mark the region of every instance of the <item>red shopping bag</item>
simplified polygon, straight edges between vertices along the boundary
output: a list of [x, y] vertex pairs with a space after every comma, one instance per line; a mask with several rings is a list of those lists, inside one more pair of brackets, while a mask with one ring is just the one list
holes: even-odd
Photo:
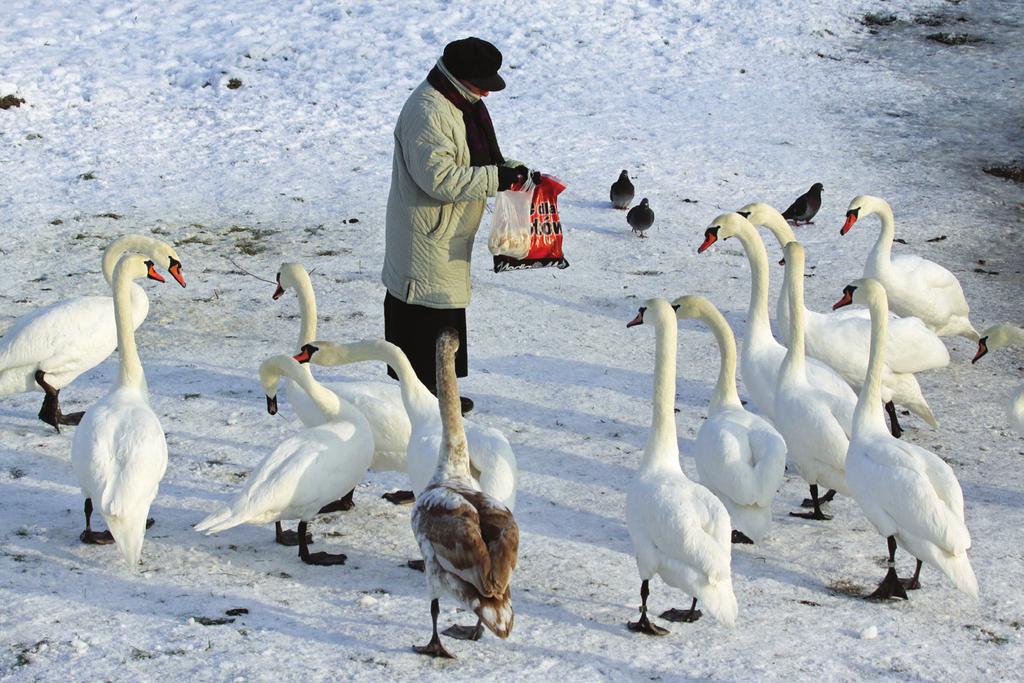
[[494, 255], [494, 272], [547, 267], [567, 268], [569, 263], [564, 256], [562, 248], [563, 235], [557, 207], [557, 197], [566, 187], [563, 181], [554, 176], [542, 175], [534, 190], [531, 205], [530, 249], [525, 258], [519, 259], [503, 254]]

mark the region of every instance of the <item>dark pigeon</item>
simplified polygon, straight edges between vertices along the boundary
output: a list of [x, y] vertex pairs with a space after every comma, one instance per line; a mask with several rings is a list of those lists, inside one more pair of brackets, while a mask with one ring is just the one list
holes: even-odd
[[622, 170], [618, 179], [610, 188], [610, 200], [614, 208], [623, 210], [628, 208], [635, 195], [635, 189], [629, 178], [627, 170]]
[[630, 209], [627, 215], [627, 222], [631, 227], [633, 232], [637, 233], [639, 237], [644, 238], [644, 232], [650, 228], [654, 221], [654, 212], [649, 208], [648, 198], [643, 198], [640, 204]]
[[814, 183], [808, 191], [796, 199], [782, 214], [784, 218], [797, 224], [802, 223], [811, 223], [821, 206], [821, 194], [824, 186], [820, 183]]

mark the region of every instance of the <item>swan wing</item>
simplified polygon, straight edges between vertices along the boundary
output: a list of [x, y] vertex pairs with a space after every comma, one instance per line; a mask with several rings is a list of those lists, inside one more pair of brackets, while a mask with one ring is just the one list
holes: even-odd
[[696, 568], [712, 581], [725, 580], [730, 576], [730, 554], [731, 524], [728, 513], [723, 505], [710, 491], [688, 480], [683, 486], [664, 485], [659, 487], [656, 494], [643, 505], [644, 524], [648, 535], [659, 554]]
[[870, 449], [864, 450], [867, 462], [864, 473], [870, 478], [869, 498], [894, 520], [901, 531], [926, 539], [949, 553], [959, 553], [970, 547], [970, 536], [963, 519], [963, 498], [959, 483], [948, 464], [927, 450], [892, 438], [873, 440]]
[[892, 258], [892, 267], [900, 273], [909, 287], [918, 290], [927, 290], [929, 298], [942, 300], [951, 305], [952, 314], [967, 315], [968, 309], [961, 285], [953, 273], [944, 267], [934, 262], [915, 255], [906, 254], [897, 256]]
[[739, 505], [748, 506], [756, 503], [760, 492], [755, 470], [756, 463], [751, 446], [749, 428], [733, 410], [714, 414], [701, 426], [696, 437], [695, 456], [701, 483], [720, 493]]
[[889, 321], [888, 342], [886, 348], [886, 363], [895, 373], [914, 373], [948, 366], [950, 359], [949, 352], [942, 340], [917, 317], [909, 316]]
[[517, 559], [519, 534], [517, 526], [509, 509], [487, 495], [464, 486], [432, 485], [422, 494], [414, 509], [413, 524], [414, 530], [421, 545], [429, 545], [434, 558], [444, 570], [471, 584], [483, 596], [492, 597], [502, 595], [509, 584]]
[[787, 451], [784, 439], [768, 422], [756, 415], [750, 415], [754, 425], [749, 429], [749, 441], [754, 461], [754, 476], [757, 494], [755, 501], [760, 507], [769, 507], [774, 499], [785, 475], [785, 468]]
[[498, 429], [483, 427], [465, 421], [467, 441], [472, 469], [479, 473], [478, 480], [482, 491], [510, 508], [514, 510], [517, 479], [517, 462], [513, 449], [504, 434]]
[[20, 317], [7, 331], [0, 343], [0, 369], [29, 365], [36, 366], [48, 373], [61, 373], [77, 367], [85, 360], [90, 360], [102, 352], [97, 364], [117, 347], [112, 297], [88, 296], [58, 302]]

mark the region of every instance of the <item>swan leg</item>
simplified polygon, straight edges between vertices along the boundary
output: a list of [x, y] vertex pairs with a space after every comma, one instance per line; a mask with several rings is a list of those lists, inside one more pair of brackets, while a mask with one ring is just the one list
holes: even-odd
[[916, 590], [922, 588], [919, 579], [920, 573], [922, 566], [922, 560], [917, 560], [916, 568], [913, 577], [909, 579], [901, 579], [900, 581], [903, 587], [907, 590]]
[[647, 615], [647, 608], [646, 604], [649, 593], [648, 580], [643, 580], [640, 591], [642, 602], [640, 610], [641, 614], [640, 619], [636, 622], [628, 622], [627, 626], [630, 631], [645, 634], [658, 636], [667, 635], [670, 631], [650, 622]]
[[813, 511], [805, 513], [789, 512], [790, 516], [824, 521], [832, 519], [832, 516], [824, 514], [821, 510], [820, 505], [823, 499], [818, 497], [818, 489], [817, 485], [810, 485], [810, 489]]
[[343, 497], [327, 504], [318, 511], [318, 514], [324, 514], [336, 512], [348, 511], [355, 507], [353, 500], [354, 489], [352, 489]]
[[[284, 530], [280, 521], [275, 523], [275, 542], [281, 545], [292, 547], [299, 545], [299, 541], [297, 532], [293, 530]], [[313, 544], [312, 534], [307, 533], [306, 544]]]
[[885, 577], [873, 593], [869, 595], [866, 599], [876, 601], [886, 600], [892, 598], [896, 598], [907, 599], [907, 595], [903, 585], [897, 575], [895, 569], [895, 553], [897, 545], [894, 537], [890, 535], [887, 539], [889, 552], [888, 569]]
[[395, 505], [399, 505], [413, 502], [415, 499], [414, 492], [407, 490], [400, 490], [383, 494], [382, 498]]
[[903, 432], [898, 419], [894, 403], [890, 401], [884, 404], [885, 410], [889, 417], [890, 429], [891, 433], [894, 438], [900, 438]]
[[416, 571], [425, 572], [425, 561], [421, 559], [415, 559], [411, 560], [408, 560], [406, 564], [407, 567]]
[[434, 599], [431, 603], [431, 614], [433, 626], [432, 638], [427, 645], [421, 646], [413, 646], [413, 650], [418, 653], [431, 656], [452, 659], [456, 657], [448, 651], [443, 645], [439, 637], [437, 630], [437, 619], [439, 611], [438, 599]]
[[743, 532], [733, 529], [731, 537], [731, 543], [736, 544], [754, 544], [754, 541], [747, 536]]
[[[819, 498], [820, 503], [830, 502], [833, 500], [837, 492], [832, 489], [828, 489], [824, 495]], [[801, 503], [801, 507], [808, 508], [812, 508], [814, 505], [814, 501], [810, 498], [805, 498]]]
[[297, 534], [299, 538], [299, 556], [303, 563], [312, 565], [321, 566], [344, 565], [348, 557], [343, 554], [332, 554], [325, 552], [310, 553], [306, 542], [307, 532], [307, 521], [300, 521], [298, 525]]
[[59, 432], [59, 425], [78, 425], [84, 415], [84, 412], [78, 412], [65, 415], [61, 413], [59, 406], [59, 390], [51, 386], [45, 379], [45, 371], [37, 370], [34, 376], [36, 383], [44, 392], [44, 398], [38, 415], [39, 419], [52, 426]]
[[702, 611], [696, 609], [697, 600], [694, 596], [690, 610], [681, 610], [673, 608], [662, 613], [660, 617], [669, 621], [691, 623], [696, 621], [702, 617]]
[[477, 641], [482, 637], [484, 629], [481, 621], [479, 618], [475, 626], [469, 626], [453, 625], [443, 631], [443, 635], [462, 640], [466, 640]]
[[91, 498], [85, 498], [84, 510], [86, 525], [85, 529], [80, 535], [81, 542], [87, 544], [105, 545], [115, 543], [115, 540], [109, 530], [101, 532], [96, 532], [91, 529], [91, 517], [93, 510], [93, 506]]

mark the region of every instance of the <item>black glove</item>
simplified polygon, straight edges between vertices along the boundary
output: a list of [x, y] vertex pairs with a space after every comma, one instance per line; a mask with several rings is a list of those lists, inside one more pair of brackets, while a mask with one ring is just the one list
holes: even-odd
[[498, 191], [506, 191], [514, 184], [524, 182], [529, 174], [529, 169], [523, 165], [513, 168], [505, 166], [498, 166]]

